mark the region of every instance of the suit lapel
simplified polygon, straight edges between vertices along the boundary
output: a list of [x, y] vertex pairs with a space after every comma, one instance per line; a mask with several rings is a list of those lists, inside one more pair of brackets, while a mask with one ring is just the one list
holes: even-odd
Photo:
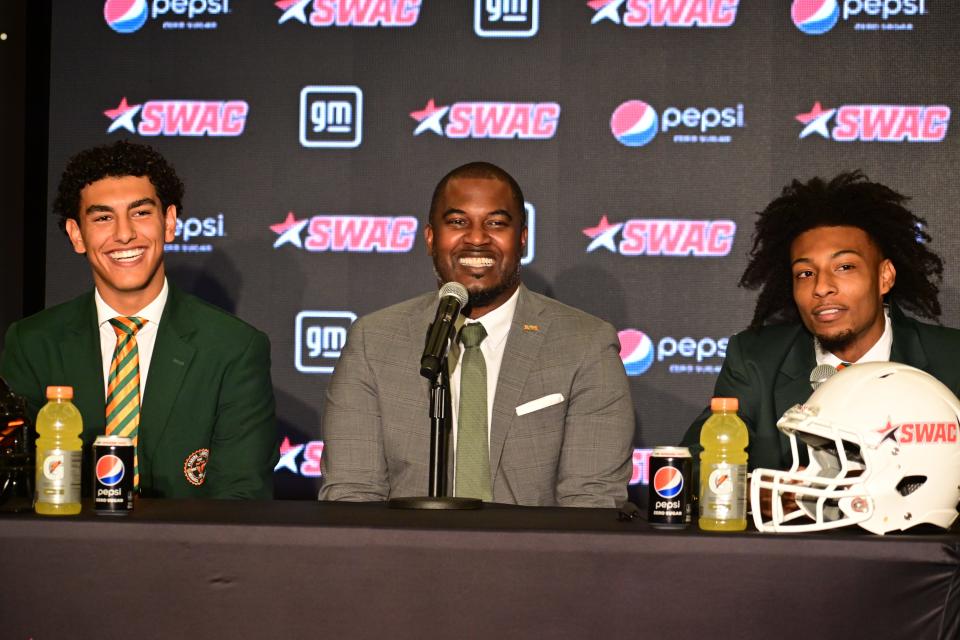
[[169, 296], [162, 315], [154, 348], [141, 410], [140, 442], [143, 455], [149, 459], [167, 428], [168, 419], [181, 385], [196, 353], [196, 348], [187, 342], [196, 330], [189, 315], [183, 307], [184, 296], [170, 283]]
[[76, 315], [65, 323], [65, 330], [60, 345], [60, 351], [65, 379], [76, 386], [74, 402], [83, 415], [85, 432], [102, 434], [105, 429], [105, 409], [104, 382], [97, 315], [93, 292], [84, 297], [78, 306]]
[[[517, 306], [510, 328], [500, 369], [491, 419], [490, 452], [491, 477], [495, 480], [498, 471], [505, 441], [516, 415], [515, 410], [533, 364], [537, 360], [545, 334], [549, 329], [549, 319], [543, 317], [543, 306], [521, 285]], [[525, 330], [525, 327], [537, 327], [537, 330]]]
[[[788, 409], [794, 405], [807, 399], [812, 391], [809, 380], [810, 373], [816, 365], [816, 360], [812, 337], [804, 330], [802, 326], [798, 326], [795, 338], [781, 365], [775, 384], [774, 394], [775, 404], [775, 422]], [[780, 432], [780, 440], [781, 455], [787, 459], [791, 457], [789, 439]]]

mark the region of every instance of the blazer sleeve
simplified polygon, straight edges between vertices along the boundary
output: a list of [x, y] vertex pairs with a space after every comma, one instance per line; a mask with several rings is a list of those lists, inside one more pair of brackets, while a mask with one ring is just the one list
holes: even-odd
[[18, 323], [13, 323], [7, 330], [3, 351], [0, 357], [0, 375], [15, 393], [24, 397], [27, 402], [27, 411], [31, 420], [35, 421], [38, 412], [45, 402], [45, 391], [40, 382], [40, 377], [31, 365], [31, 359], [27, 357], [24, 344], [21, 338]]
[[365, 320], [361, 319], [352, 325], [328, 388], [322, 428], [324, 443], [322, 458], [323, 483], [319, 495], [319, 500], [366, 501], [383, 501], [389, 497], [389, 483], [382, 432], [377, 383], [366, 354]]
[[275, 418], [275, 404], [270, 373], [270, 351], [269, 338], [257, 330], [235, 360], [228, 365], [223, 378], [211, 444], [212, 454], [206, 468], [206, 495], [211, 498], [268, 499], [273, 498], [273, 469], [279, 457], [278, 440]]
[[620, 348], [615, 329], [604, 322], [601, 329], [590, 333], [582, 362], [573, 380], [566, 416], [557, 480], [557, 502], [562, 506], [587, 507], [616, 507], [627, 500], [627, 486], [632, 470], [632, 445], [635, 420], [629, 386], [619, 353]]

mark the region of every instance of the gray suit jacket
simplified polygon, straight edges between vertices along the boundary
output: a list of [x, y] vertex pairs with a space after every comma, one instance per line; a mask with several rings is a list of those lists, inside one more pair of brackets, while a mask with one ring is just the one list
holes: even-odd
[[[505, 347], [491, 420], [490, 463], [494, 502], [527, 505], [612, 507], [626, 500], [626, 487], [630, 475], [634, 417], [628, 384], [619, 355], [619, 342], [612, 326], [588, 314], [522, 288]], [[430, 424], [428, 413], [429, 382], [419, 374], [419, 364], [427, 329], [436, 311], [437, 294], [432, 292], [368, 315], [353, 325], [328, 390], [324, 418], [323, 485], [319, 498], [329, 500], [377, 501], [399, 496], [427, 495]], [[556, 392], [563, 395], [563, 402], [517, 417], [517, 406]]]

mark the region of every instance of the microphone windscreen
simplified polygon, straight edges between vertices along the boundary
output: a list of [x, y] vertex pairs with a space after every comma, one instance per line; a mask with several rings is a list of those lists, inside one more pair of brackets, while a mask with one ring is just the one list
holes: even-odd
[[457, 299], [461, 307], [466, 305], [469, 297], [468, 292], [465, 286], [457, 282], [447, 282], [439, 290], [438, 298], [441, 299], [448, 296]]
[[814, 368], [811, 373], [809, 380], [814, 391], [815, 390], [832, 376], [837, 373], [837, 369], [833, 366], [826, 364], [821, 364]]

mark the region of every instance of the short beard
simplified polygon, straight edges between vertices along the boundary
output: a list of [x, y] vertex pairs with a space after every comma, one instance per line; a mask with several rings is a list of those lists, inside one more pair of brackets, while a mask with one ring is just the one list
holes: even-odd
[[474, 308], [482, 308], [489, 305], [501, 295], [519, 285], [520, 281], [520, 265], [518, 263], [516, 268], [510, 276], [495, 286], [489, 288], [473, 291], [468, 286], [469, 298], [467, 306], [468, 310]]
[[835, 336], [825, 336], [817, 335], [816, 338], [821, 348], [826, 351], [836, 354], [838, 351], [842, 351], [853, 343], [856, 337], [855, 333], [849, 329]]

